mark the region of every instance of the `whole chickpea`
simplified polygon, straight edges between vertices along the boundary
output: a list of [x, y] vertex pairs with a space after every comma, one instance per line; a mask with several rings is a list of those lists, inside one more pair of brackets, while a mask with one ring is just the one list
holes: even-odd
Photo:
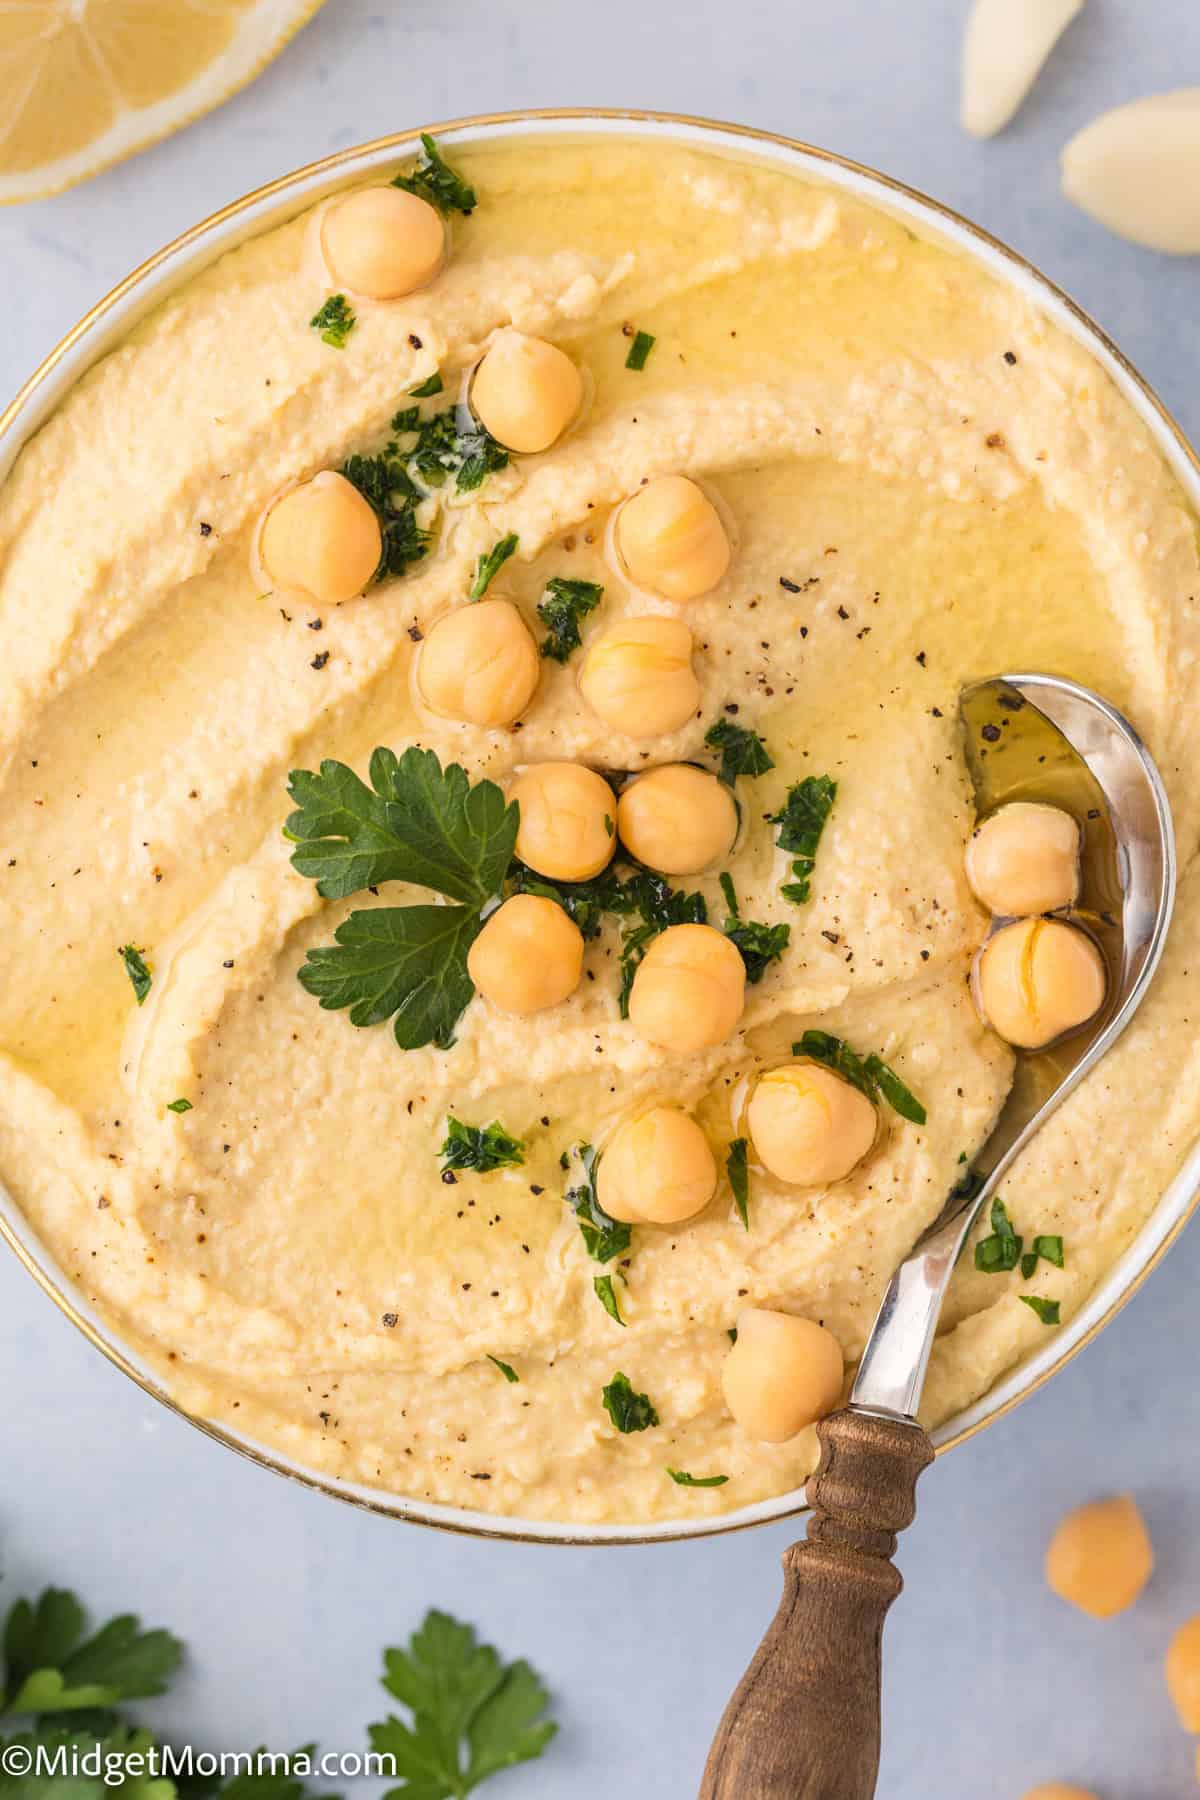
[[540, 896], [517, 894], [507, 900], [490, 915], [472, 944], [467, 961], [469, 975], [480, 993], [498, 1009], [517, 1016], [535, 1013], [558, 1004], [573, 994], [582, 976], [584, 941], [578, 928], [558, 904]]
[[1010, 1044], [1034, 1050], [1085, 1024], [1103, 1005], [1107, 982], [1105, 966], [1098, 948], [1084, 932], [1065, 922], [1037, 917], [1020, 920], [999, 930], [985, 944], [977, 966], [977, 993], [981, 1011], [992, 1028]]
[[594, 640], [584, 655], [579, 677], [580, 693], [602, 721], [613, 729], [635, 737], [650, 737], [667, 734], [685, 723], [696, 711], [700, 698], [700, 688], [692, 667], [693, 636], [688, 627], [678, 620], [648, 615], [614, 625]]
[[382, 536], [375, 510], [350, 482], [337, 472], [326, 470], [288, 491], [269, 508], [258, 535], [258, 556], [267, 577], [277, 589], [300, 591], [322, 605], [334, 606], [361, 593], [373, 577], [382, 555]]
[[416, 680], [419, 693], [430, 709], [441, 716], [485, 727], [498, 727], [513, 723], [526, 708], [538, 684], [540, 669], [537, 648], [517, 608], [507, 601], [496, 599], [464, 604], [439, 618], [427, 633], [417, 661]]
[[748, 1306], [737, 1317], [737, 1338], [722, 1366], [722, 1385], [726, 1403], [737, 1424], [752, 1438], [771, 1443], [785, 1442], [835, 1409], [841, 1397], [844, 1375], [844, 1357], [836, 1337], [816, 1321], [773, 1310]]
[[623, 791], [617, 806], [617, 830], [623, 844], [636, 859], [652, 870], [673, 875], [695, 874], [728, 855], [738, 831], [737, 808], [729, 788], [710, 773], [688, 764], [669, 764], [647, 771]]
[[515, 854], [532, 869], [552, 880], [584, 881], [600, 873], [613, 856], [616, 843], [615, 798], [609, 784], [593, 770], [576, 763], [558, 762], [529, 766], [509, 786], [509, 799], [519, 802], [520, 819]]
[[416, 195], [391, 186], [365, 188], [332, 203], [321, 224], [321, 248], [330, 275], [338, 285], [377, 301], [399, 298], [427, 285], [438, 273], [445, 257], [446, 235], [442, 218], [434, 207]]
[[801, 1061], [768, 1071], [756, 1083], [747, 1108], [747, 1125], [757, 1155], [769, 1171], [782, 1181], [802, 1186], [831, 1184], [846, 1177], [874, 1146], [878, 1124], [876, 1108], [862, 1092], [822, 1065]]
[[718, 512], [695, 482], [681, 475], [668, 475], [648, 482], [623, 504], [616, 521], [616, 546], [630, 576], [638, 586], [672, 601], [688, 601], [713, 590], [725, 573], [731, 557], [729, 541]]
[[1015, 917], [1050, 912], [1072, 905], [1079, 895], [1080, 829], [1072, 815], [1051, 805], [1019, 802], [1003, 806], [977, 827], [967, 846], [965, 864], [968, 883], [978, 899], [995, 914]]
[[1049, 1587], [1058, 1596], [1094, 1618], [1109, 1618], [1133, 1605], [1147, 1584], [1154, 1566], [1153, 1548], [1141, 1513], [1133, 1497], [1127, 1494], [1087, 1503], [1066, 1515], [1054, 1532], [1046, 1553], [1045, 1574]]
[[717, 929], [704, 924], [685, 924], [668, 928], [652, 941], [635, 975], [629, 999], [629, 1020], [640, 1037], [676, 1053], [694, 1052], [724, 1041], [738, 1025], [744, 1004], [745, 967], [737, 947]]
[[1187, 1620], [1176, 1632], [1169, 1646], [1165, 1661], [1165, 1673], [1169, 1692], [1184, 1731], [1200, 1734], [1200, 1613]]
[[597, 1172], [597, 1196], [601, 1207], [613, 1218], [628, 1223], [676, 1224], [691, 1218], [706, 1207], [716, 1190], [717, 1166], [707, 1138], [695, 1119], [676, 1106], [658, 1106], [619, 1126], [599, 1160]]
[[565, 353], [550, 342], [508, 328], [498, 334], [477, 367], [470, 389], [470, 404], [477, 418], [501, 445], [517, 453], [532, 454], [548, 450], [577, 415], [583, 398], [583, 380], [577, 367]]

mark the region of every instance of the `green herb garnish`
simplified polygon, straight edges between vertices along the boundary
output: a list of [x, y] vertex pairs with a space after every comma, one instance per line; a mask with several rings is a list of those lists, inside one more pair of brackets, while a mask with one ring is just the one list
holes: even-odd
[[520, 862], [515, 861], [509, 873], [512, 893], [528, 893], [553, 900], [562, 907], [577, 925], [586, 941], [593, 939], [599, 931], [606, 913], [615, 909], [609, 904], [623, 884], [611, 871], [593, 880], [575, 883], [553, 882], [539, 875]]
[[733, 724], [728, 718], [719, 718], [706, 732], [704, 742], [707, 747], [721, 753], [721, 765], [718, 774], [720, 780], [732, 788], [738, 776], [758, 777], [775, 766], [762, 737], [753, 730]]
[[462, 1170], [483, 1174], [505, 1167], [522, 1165], [524, 1161], [524, 1142], [510, 1134], [496, 1121], [483, 1128], [466, 1124], [449, 1114], [447, 1120], [447, 1134], [439, 1152], [444, 1172]]
[[351, 1022], [362, 1027], [395, 1017], [394, 1034], [402, 1049], [431, 1044], [448, 1048], [461, 1014], [474, 993], [465, 958], [481, 926], [482, 907], [500, 892], [515, 843], [519, 810], [488, 780], [472, 784], [459, 764], [443, 769], [434, 752], [411, 747], [400, 757], [381, 747], [370, 757], [370, 788], [346, 764], [326, 759], [318, 772], [295, 770], [288, 787], [297, 808], [286, 820], [285, 833], [296, 845], [291, 864], [327, 898], [340, 898], [390, 880], [432, 888], [459, 905], [414, 905], [354, 912], [335, 930], [335, 944], [309, 949], [298, 979], [325, 1009], [349, 1008]]
[[600, 584], [583, 580], [555, 577], [547, 582], [543, 595], [537, 606], [538, 614], [549, 633], [539, 646], [540, 654], [565, 665], [573, 652], [581, 646], [580, 620], [593, 611], [600, 601], [604, 590]]
[[656, 342], [656, 337], [642, 330], [638, 330], [634, 337], [625, 362], [626, 369], [639, 372], [644, 370], [650, 353]]
[[659, 1425], [659, 1417], [648, 1396], [634, 1391], [627, 1376], [619, 1370], [602, 1392], [603, 1403], [615, 1428], [624, 1435]]
[[808, 1057], [827, 1066], [856, 1087], [876, 1104], [881, 1097], [900, 1116], [917, 1125], [926, 1124], [927, 1110], [895, 1072], [875, 1054], [862, 1058], [843, 1040], [821, 1030], [808, 1030], [792, 1048], [793, 1055]]
[[606, 1275], [592, 1278], [594, 1289], [604, 1309], [615, 1322], [624, 1327], [625, 1322], [622, 1318], [612, 1276]]
[[519, 1376], [510, 1364], [493, 1355], [488, 1352], [488, 1360], [493, 1363], [502, 1374], [507, 1382], [511, 1384], [517, 1384], [520, 1380]]
[[748, 1139], [739, 1136], [730, 1143], [726, 1160], [726, 1171], [739, 1217], [745, 1229], [749, 1230], [748, 1211], [749, 1187], [748, 1168]]
[[564, 1197], [566, 1203], [575, 1212], [588, 1254], [599, 1263], [605, 1264], [629, 1250], [632, 1239], [631, 1227], [627, 1223], [614, 1220], [605, 1212], [598, 1201], [596, 1185], [597, 1152], [589, 1143], [577, 1146], [576, 1153], [584, 1171], [584, 1180], [568, 1189]]
[[153, 979], [152, 971], [144, 959], [143, 952], [130, 943], [119, 948], [118, 953], [123, 961], [126, 972], [133, 988], [136, 1002], [139, 1007], [143, 1004], [151, 988]]
[[382, 1800], [463, 1800], [490, 1776], [540, 1756], [556, 1733], [556, 1724], [544, 1717], [549, 1697], [535, 1672], [525, 1660], [504, 1664], [495, 1649], [477, 1640], [474, 1630], [442, 1612], [430, 1611], [406, 1647], [385, 1650], [383, 1686], [410, 1712], [411, 1724], [393, 1716], [369, 1726], [371, 1749], [394, 1758], [394, 1768], [403, 1785], [387, 1789]]
[[[396, 455], [386, 452], [376, 457], [352, 456], [343, 464], [341, 472], [374, 508], [380, 525], [382, 545], [380, 561], [371, 580], [376, 581], [404, 574], [411, 565], [426, 556], [432, 540], [432, 533], [419, 525], [416, 510], [423, 496]], [[407, 416], [399, 413], [392, 426]]]
[[753, 984], [759, 982], [770, 964], [780, 959], [790, 940], [790, 925], [786, 923], [771, 925], [762, 922], [742, 921], [732, 877], [726, 872], [718, 878], [730, 912], [723, 926], [724, 933], [738, 949], [744, 962], [747, 980]]
[[411, 174], [394, 176], [393, 185], [415, 194], [435, 207], [444, 215], [454, 210], [468, 217], [478, 203], [475, 190], [443, 159], [436, 141], [430, 133], [421, 133], [422, 155]]
[[667, 1467], [666, 1472], [674, 1483], [681, 1486], [695, 1488], [715, 1488], [726, 1484], [730, 1478], [724, 1474], [706, 1477], [697, 1477], [687, 1472]]
[[90, 1638], [86, 1634], [86, 1615], [74, 1593], [50, 1587], [34, 1603], [18, 1599], [8, 1614], [3, 1639], [4, 1673], [0, 1711], [17, 1714], [56, 1714], [108, 1708], [118, 1703], [162, 1694], [179, 1662], [183, 1645], [165, 1629], [142, 1632], [139, 1620], [130, 1613], [114, 1617]]
[[640, 924], [627, 928], [622, 937], [621, 960], [622, 979], [619, 995], [620, 1017], [627, 1017], [630, 993], [637, 970], [651, 942], [665, 929], [680, 923], [707, 923], [707, 905], [700, 892], [688, 894], [672, 888], [664, 878], [643, 870], [617, 887], [609, 902], [609, 910], [640, 916]]
[[[444, 383], [440, 370], [436, 370], [422, 382], [409, 390], [411, 398], [421, 399], [436, 396], [444, 391]], [[397, 428], [393, 421], [393, 429]]]
[[786, 899], [798, 905], [808, 902], [818, 846], [837, 794], [837, 783], [827, 775], [806, 777], [789, 789], [784, 806], [776, 813], [768, 815], [769, 821], [781, 827], [777, 840], [778, 847], [793, 856], [792, 871], [796, 879], [782, 886], [781, 892]]
[[1008, 1273], [1016, 1268], [1021, 1259], [1023, 1238], [1015, 1232], [1004, 1202], [997, 1196], [992, 1202], [990, 1215], [993, 1234], [977, 1242], [975, 1249], [975, 1266], [978, 1271], [989, 1274]]
[[183, 1114], [193, 1109], [193, 1103], [184, 1096], [167, 1103], [167, 1111], [177, 1114]]
[[1055, 1326], [1061, 1323], [1060, 1310], [1060, 1301], [1033, 1295], [1021, 1295], [1017, 1297], [1036, 1314], [1044, 1326]]
[[491, 550], [479, 556], [474, 580], [469, 591], [469, 597], [472, 601], [481, 599], [504, 563], [514, 554], [519, 542], [518, 534], [510, 533], [498, 541]]
[[416, 444], [408, 454], [409, 464], [428, 488], [441, 488], [449, 476], [454, 475], [457, 492], [462, 493], [479, 489], [487, 475], [507, 467], [509, 454], [466, 410], [449, 407], [421, 422]]
[[328, 298], [309, 321], [310, 327], [318, 331], [324, 343], [334, 348], [343, 349], [356, 323], [356, 316], [345, 294], [339, 293]]

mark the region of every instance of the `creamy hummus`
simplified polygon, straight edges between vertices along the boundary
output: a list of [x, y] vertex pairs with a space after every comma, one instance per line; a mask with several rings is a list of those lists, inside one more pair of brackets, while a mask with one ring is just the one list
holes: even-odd
[[[1129, 710], [1169, 785], [1186, 863], [1196, 837], [1197, 525], [1146, 431], [1089, 356], [977, 265], [860, 202], [774, 171], [651, 142], [554, 138], [455, 155], [480, 194], [434, 284], [406, 300], [357, 304], [357, 326], [340, 350], [308, 325], [328, 293], [303, 217], [244, 245], [193, 281], [87, 376], [25, 451], [0, 496], [0, 895], [0, 1174], [69, 1278], [166, 1377], [182, 1405], [319, 1470], [407, 1496], [546, 1520], [636, 1521], [715, 1514], [794, 1487], [813, 1467], [815, 1432], [773, 1446], [748, 1440], [723, 1406], [719, 1372], [740, 1306], [777, 1306], [825, 1322], [854, 1362], [886, 1281], [989, 1130], [1011, 1082], [1012, 1054], [978, 1021], [966, 977], [986, 922], [963, 880], [973, 809], [955, 724], [960, 684], [1016, 665], [1073, 676]], [[729, 716], [763, 734], [777, 766], [739, 789], [744, 827], [729, 864], [745, 917], [792, 926], [788, 951], [749, 989], [741, 1031], [715, 1049], [678, 1059], [641, 1041], [618, 1011], [619, 920], [588, 945], [584, 983], [561, 1007], [523, 1021], [472, 1001], [451, 1049], [400, 1050], [387, 1024], [361, 1030], [302, 990], [296, 970], [346, 913], [289, 866], [287, 771], [419, 742], [479, 779], [552, 758], [625, 769], [690, 758], [714, 767], [705, 729]], [[646, 478], [675, 471], [699, 479], [730, 528], [734, 556], [716, 591], [688, 605], [702, 698], [698, 717], [651, 744], [606, 733], [578, 696], [577, 661], [549, 662], [518, 732], [458, 726], [419, 709], [410, 678], [423, 631], [466, 596], [479, 555], [512, 531], [520, 543], [489, 591], [533, 612], [551, 576], [604, 583], [583, 640], [630, 614], [677, 610], [629, 591], [605, 542], [612, 509]], [[425, 561], [323, 615], [262, 591], [251, 575], [251, 534], [273, 494], [386, 439], [390, 416], [437, 367], [451, 397], [496, 330], [512, 324], [563, 345], [587, 374], [585, 416], [549, 454], [517, 459], [451, 508]], [[752, 1169], [748, 1232], [723, 1181], [707, 1211], [682, 1227], [635, 1228], [616, 1323], [599, 1302], [559, 1158], [655, 1098], [695, 1107], [723, 1164], [744, 1079], [814, 1025], [886, 1058], [927, 1107], [923, 1128], [888, 1114], [875, 1153], [830, 1190], [793, 1190]], [[1163, 973], [1122, 1045], [1040, 1135], [1004, 1191], [1017, 1230], [1062, 1234], [1066, 1266], [1037, 1275], [1068, 1320], [1146, 1217], [1198, 1130], [1196, 882], [1189, 872]], [[1020, 1280], [964, 1267], [955, 1279], [927, 1390], [927, 1421], [944, 1420], [1046, 1339]], [[807, 773], [839, 783], [806, 905], [780, 896], [790, 866], [765, 818]], [[443, 1182], [438, 1153], [450, 1115], [525, 1139], [524, 1165]], [[658, 1426], [619, 1436], [600, 1400], [617, 1369], [654, 1402]], [[154, 980], [139, 1008], [118, 950], [142, 950]], [[631, 326], [657, 340], [643, 371], [626, 368]], [[679, 884], [724, 912], [715, 874]], [[704, 1490], [675, 1486], [666, 1468], [729, 1479]]]

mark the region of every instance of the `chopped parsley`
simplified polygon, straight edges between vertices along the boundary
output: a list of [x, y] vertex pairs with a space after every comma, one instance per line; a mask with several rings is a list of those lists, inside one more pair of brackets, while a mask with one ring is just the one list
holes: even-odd
[[556, 577], [549, 579], [536, 611], [549, 633], [539, 646], [540, 654], [564, 665], [581, 645], [580, 620], [593, 611], [600, 602], [604, 590], [600, 584], [583, 580]]
[[474, 601], [482, 598], [501, 567], [516, 551], [519, 541], [518, 534], [510, 533], [498, 541], [491, 550], [478, 558], [475, 577], [469, 592], [469, 598]]
[[475, 992], [465, 959], [482, 923], [482, 909], [501, 889], [515, 846], [519, 809], [486, 779], [472, 784], [461, 765], [442, 766], [434, 752], [413, 747], [399, 757], [382, 746], [369, 759], [370, 788], [349, 766], [327, 758], [318, 771], [292, 770], [288, 789], [297, 809], [286, 819], [285, 834], [296, 846], [291, 864], [327, 898], [340, 898], [391, 880], [429, 888], [458, 904], [381, 907], [351, 913], [334, 931], [335, 944], [309, 949], [299, 975], [300, 983], [326, 1009], [350, 1008], [350, 1022], [359, 1027], [394, 1019], [394, 1035], [401, 1048], [451, 1045], [459, 1018]]
[[640, 923], [625, 929], [622, 939], [621, 956], [622, 981], [619, 993], [620, 1015], [628, 1017], [629, 998], [637, 970], [651, 942], [668, 927], [685, 923], [707, 923], [707, 905], [700, 892], [688, 894], [673, 888], [664, 878], [648, 871], [640, 871], [623, 884], [618, 884], [609, 901], [609, 910], [639, 916]]
[[729, 909], [723, 928], [724, 933], [739, 950], [745, 966], [747, 980], [753, 984], [759, 982], [770, 964], [780, 959], [790, 940], [790, 926], [787, 922], [774, 925], [759, 922], [742, 920], [732, 879], [727, 872], [720, 875], [720, 885]]
[[566, 1190], [565, 1201], [576, 1215], [588, 1255], [597, 1262], [604, 1264], [629, 1251], [632, 1240], [631, 1228], [628, 1223], [613, 1220], [604, 1210], [598, 1201], [596, 1183], [597, 1153], [591, 1144], [577, 1146], [575, 1153], [583, 1169], [584, 1180]]
[[1023, 1278], [1029, 1279], [1037, 1268], [1039, 1261], [1043, 1260], [1060, 1269], [1066, 1267], [1062, 1237], [1057, 1235], [1039, 1235], [1034, 1238], [1032, 1248], [1021, 1257], [1021, 1269]]
[[487, 1359], [496, 1366], [509, 1384], [518, 1384], [520, 1380], [519, 1376], [510, 1364], [489, 1353]]
[[1034, 1312], [1044, 1326], [1055, 1326], [1061, 1323], [1061, 1306], [1059, 1301], [1032, 1295], [1021, 1295], [1017, 1297]]
[[550, 899], [559, 904], [578, 927], [585, 940], [592, 940], [598, 933], [606, 913], [617, 909], [612, 904], [614, 896], [619, 896], [622, 885], [618, 877], [610, 871], [594, 879], [575, 883], [550, 881], [519, 862], [514, 862], [510, 871], [511, 892], [527, 893]]
[[634, 337], [625, 362], [626, 369], [638, 372], [644, 370], [650, 353], [656, 342], [655, 336], [639, 329]]
[[352, 456], [343, 464], [341, 472], [373, 507], [380, 525], [382, 545], [380, 561], [371, 579], [377, 581], [403, 575], [411, 565], [426, 556], [432, 540], [432, 533], [418, 524], [417, 509], [423, 497], [409, 475], [402, 461], [392, 454], [388, 451], [374, 457]]
[[992, 1230], [991, 1235], [980, 1240], [975, 1247], [975, 1266], [978, 1271], [989, 1274], [1007, 1273], [1017, 1268], [1023, 1248], [1023, 1238], [1015, 1232], [1005, 1204], [997, 1197], [992, 1202], [990, 1215]]
[[792, 1046], [793, 1055], [808, 1057], [830, 1068], [876, 1103], [881, 1097], [900, 1116], [917, 1125], [925, 1125], [927, 1118], [926, 1109], [895, 1072], [874, 1053], [863, 1059], [843, 1040], [821, 1030], [806, 1030], [799, 1042]]
[[167, 1110], [176, 1114], [182, 1114], [193, 1110], [193, 1103], [184, 1096], [167, 1103]]
[[477, 205], [476, 191], [443, 159], [436, 141], [430, 133], [421, 133], [422, 154], [411, 174], [395, 176], [392, 184], [425, 200], [444, 215], [455, 210], [468, 217]]
[[136, 1002], [139, 1007], [143, 1004], [151, 988], [153, 979], [152, 971], [144, 959], [144, 953], [129, 942], [118, 950], [134, 992]]
[[439, 1152], [443, 1170], [467, 1170], [480, 1174], [485, 1174], [504, 1167], [519, 1166], [524, 1162], [524, 1142], [510, 1134], [496, 1121], [483, 1128], [466, 1124], [449, 1114], [447, 1120], [447, 1134]]
[[[436, 370], [422, 382], [409, 390], [410, 397], [420, 399], [436, 396], [444, 391], [444, 383], [440, 370]], [[394, 420], [392, 429], [398, 429]]]
[[428, 489], [439, 489], [453, 474], [457, 491], [463, 493], [477, 490], [489, 474], [502, 470], [508, 463], [508, 453], [467, 410], [451, 406], [420, 422], [416, 443], [408, 454], [409, 466]]
[[726, 1171], [739, 1217], [745, 1229], [749, 1229], [748, 1211], [749, 1189], [748, 1162], [748, 1140], [742, 1136], [731, 1141], [726, 1158]]
[[356, 323], [356, 316], [345, 294], [339, 293], [329, 297], [309, 321], [310, 327], [318, 331], [324, 344], [342, 350]]
[[627, 1376], [619, 1370], [602, 1391], [603, 1403], [615, 1428], [624, 1435], [659, 1425], [659, 1417], [647, 1394], [635, 1392]]
[[603, 1308], [616, 1323], [624, 1327], [625, 1322], [622, 1318], [612, 1276], [606, 1275], [593, 1277], [593, 1286]]
[[727, 718], [719, 718], [706, 732], [704, 742], [707, 747], [721, 754], [721, 764], [718, 774], [720, 780], [732, 788], [738, 776], [755, 777], [759, 776], [776, 766], [762, 737], [755, 731], [735, 724]]
[[716, 1488], [726, 1484], [730, 1478], [723, 1474], [706, 1477], [698, 1477], [687, 1472], [667, 1467], [666, 1472], [676, 1485], [694, 1488]]
[[792, 872], [796, 879], [782, 886], [781, 892], [786, 899], [800, 905], [808, 902], [818, 846], [837, 794], [837, 783], [827, 775], [809, 776], [789, 789], [784, 806], [776, 813], [768, 815], [769, 821], [779, 825], [778, 847], [793, 856]]

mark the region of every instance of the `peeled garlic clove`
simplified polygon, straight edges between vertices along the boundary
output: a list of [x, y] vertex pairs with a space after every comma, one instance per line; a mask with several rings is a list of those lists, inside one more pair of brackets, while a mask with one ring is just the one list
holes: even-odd
[[961, 121], [965, 130], [977, 137], [992, 136], [1008, 124], [1028, 94], [1059, 37], [1082, 8], [1083, 0], [976, 0], [966, 26], [963, 51]]
[[1064, 194], [1084, 211], [1117, 234], [1150, 249], [1177, 255], [1200, 254], [1200, 88], [1188, 88], [1152, 95], [1102, 114], [1073, 138], [1061, 154], [1062, 183]]

